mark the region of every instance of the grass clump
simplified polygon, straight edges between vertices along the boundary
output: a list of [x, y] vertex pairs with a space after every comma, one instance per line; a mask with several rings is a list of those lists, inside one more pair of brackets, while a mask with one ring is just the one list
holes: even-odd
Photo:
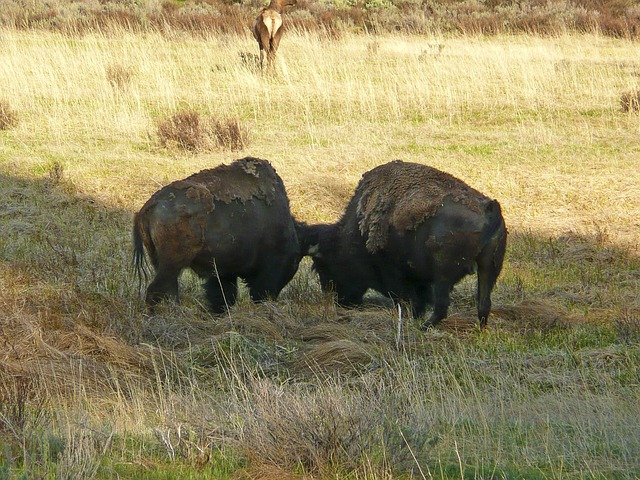
[[134, 76], [134, 71], [132, 67], [119, 64], [112, 64], [107, 66], [105, 71], [106, 77], [110, 85], [115, 89], [119, 91], [125, 91], [130, 85]]
[[193, 152], [211, 151], [217, 148], [234, 151], [243, 149], [248, 143], [248, 130], [236, 119], [221, 120], [209, 117], [204, 117], [198, 112], [192, 109], [184, 109], [158, 122], [157, 133], [161, 147], [167, 148], [177, 148]]
[[621, 109], [624, 113], [632, 112], [640, 112], [640, 89], [635, 91], [626, 92], [621, 95], [620, 101]]
[[14, 128], [18, 123], [18, 115], [13, 109], [8, 102], [4, 100], [0, 100], [0, 130], [8, 130]]
[[212, 132], [218, 146], [225, 150], [237, 151], [241, 150], [247, 146], [249, 142], [249, 137], [248, 130], [236, 119], [228, 119], [224, 120], [212, 119], [210, 121]]
[[200, 113], [190, 109], [188, 110], [182, 110], [165, 119], [159, 120], [157, 128], [157, 133], [159, 140], [161, 146], [167, 148], [175, 147], [193, 152], [199, 151], [205, 148], [207, 139], [204, 133], [204, 128]]

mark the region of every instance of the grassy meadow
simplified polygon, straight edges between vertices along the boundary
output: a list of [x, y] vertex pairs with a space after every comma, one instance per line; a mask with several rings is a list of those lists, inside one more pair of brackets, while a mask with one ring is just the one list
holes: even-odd
[[[274, 76], [262, 76], [254, 63], [257, 48], [250, 36], [195, 37], [182, 32], [66, 35], [51, 32], [0, 30], [0, 319], [0, 478], [156, 478], [351, 478], [484, 478], [596, 479], [640, 478], [640, 117], [637, 111], [622, 112], [621, 97], [640, 88], [640, 43], [596, 35], [522, 36], [324, 36], [290, 30], [282, 41]], [[336, 222], [363, 172], [395, 158], [423, 163], [445, 170], [500, 201], [510, 234], [504, 269], [492, 296], [494, 307], [486, 331], [476, 328], [475, 278], [466, 279], [454, 289], [450, 316], [435, 330], [419, 332], [420, 321], [373, 293], [363, 309], [341, 309], [320, 288], [307, 259], [278, 299], [254, 306], [245, 293], [227, 315], [216, 317], [207, 311], [199, 281], [190, 273], [183, 274], [181, 305], [166, 304], [148, 316], [131, 267], [131, 218], [153, 192], [173, 180], [248, 155], [269, 159], [286, 184], [294, 215], [307, 222]], [[238, 122], [248, 135], [243, 149], [234, 151], [220, 147], [186, 150], [160, 142], [158, 124], [180, 111], [195, 111], [203, 117]]]

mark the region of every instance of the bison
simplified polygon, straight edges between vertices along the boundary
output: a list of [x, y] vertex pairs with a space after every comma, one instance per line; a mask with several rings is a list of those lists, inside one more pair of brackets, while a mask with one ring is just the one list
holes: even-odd
[[248, 157], [211, 169], [203, 170], [185, 179], [173, 182], [154, 193], [135, 216], [133, 232], [134, 253], [133, 262], [140, 280], [147, 277], [145, 250], [155, 270], [155, 277], [147, 288], [146, 301], [151, 310], [161, 300], [168, 297], [178, 300], [178, 277], [183, 269], [189, 268], [206, 281], [204, 286], [212, 311], [219, 313], [234, 303], [237, 295], [237, 279], [242, 278], [248, 285], [251, 298], [256, 301], [276, 296], [295, 274], [301, 257], [299, 244], [284, 185], [281, 179], [267, 160]]
[[452, 287], [465, 276], [477, 272], [477, 308], [480, 327], [485, 328], [491, 307], [490, 295], [501, 270], [506, 247], [507, 232], [498, 201], [492, 200], [451, 175], [428, 166], [400, 161], [393, 161], [366, 172], [362, 177], [341, 219], [335, 224], [306, 225], [296, 223], [303, 253], [311, 256], [323, 290], [334, 290], [340, 303], [347, 306], [360, 304], [367, 289], [371, 288], [399, 300], [410, 301], [414, 317], [421, 317], [428, 303], [433, 305], [433, 312], [422, 328], [436, 325], [447, 316]]

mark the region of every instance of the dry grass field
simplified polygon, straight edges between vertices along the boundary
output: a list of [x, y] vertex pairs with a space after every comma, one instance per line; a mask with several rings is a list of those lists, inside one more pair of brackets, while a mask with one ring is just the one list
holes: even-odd
[[[528, 478], [561, 479], [639, 478], [640, 469], [640, 114], [620, 103], [640, 89], [640, 43], [594, 35], [528, 36], [348, 36], [332, 40], [293, 30], [282, 40], [275, 75], [264, 78], [255, 65], [256, 46], [249, 36], [193, 37], [181, 32], [68, 36], [52, 32], [0, 30], [0, 478]], [[269, 159], [286, 184], [294, 215], [307, 222], [337, 221], [362, 173], [393, 158], [419, 162], [445, 170], [500, 201], [510, 234], [506, 262], [493, 295], [494, 308], [486, 331], [477, 330], [475, 316], [475, 277], [464, 280], [454, 291], [450, 317], [437, 329], [421, 333], [420, 324], [374, 293], [365, 308], [347, 311], [322, 292], [307, 260], [278, 299], [254, 306], [245, 294], [226, 316], [208, 314], [198, 279], [186, 272], [182, 279], [182, 304], [165, 304], [148, 316], [131, 269], [131, 218], [153, 192], [174, 179], [248, 155]], [[243, 140], [233, 151], [223, 142], [205, 141], [188, 150], [162, 137], [160, 125], [184, 111], [242, 132]]]

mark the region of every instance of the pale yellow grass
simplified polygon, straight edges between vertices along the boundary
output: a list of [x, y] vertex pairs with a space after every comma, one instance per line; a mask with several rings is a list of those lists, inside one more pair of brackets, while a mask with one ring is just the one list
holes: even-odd
[[[501, 202], [510, 228], [551, 233], [606, 229], [613, 240], [638, 245], [640, 120], [637, 115], [621, 114], [618, 101], [623, 92], [637, 87], [640, 70], [640, 44], [594, 36], [463, 38], [381, 37], [347, 37], [338, 41], [321, 40], [312, 35], [292, 32], [284, 38], [275, 77], [266, 79], [240, 61], [239, 52], [255, 53], [256, 48], [250, 36], [200, 39], [124, 34], [116, 38], [94, 34], [75, 39], [45, 32], [19, 32], [1, 31], [0, 76], [4, 97], [20, 115], [20, 125], [2, 136], [1, 158], [3, 174], [37, 177], [47, 172], [53, 162], [59, 162], [79, 191], [110, 205], [133, 211], [141, 206], [148, 195], [167, 182], [246, 154], [270, 159], [287, 184], [294, 212], [306, 221], [335, 221], [362, 173], [376, 165], [397, 158], [430, 164], [453, 173]], [[159, 149], [155, 137], [156, 121], [186, 106], [211, 116], [237, 118], [250, 130], [252, 142], [238, 154], [222, 151], [193, 155]], [[117, 88], [109, 82], [107, 72], [116, 65], [132, 73], [125, 88]], [[443, 45], [441, 52], [430, 46]]]
[[[0, 98], [18, 113], [18, 125], [0, 134], [0, 199], [0, 277], [0, 340], [6, 347], [0, 357], [0, 376], [36, 378], [38, 391], [54, 405], [62, 425], [88, 426], [97, 431], [107, 423], [118, 435], [170, 436], [179, 431], [183, 418], [207, 431], [218, 428], [218, 416], [234, 420], [233, 405], [238, 410], [237, 431], [243, 431], [243, 400], [270, 402], [270, 389], [248, 392], [249, 384], [233, 365], [261, 363], [260, 341], [275, 344], [265, 376], [277, 378], [281, 368], [312, 382], [321, 371], [349, 373], [405, 348], [438, 353], [456, 335], [477, 338], [509, 332], [539, 331], [580, 321], [635, 320], [637, 276], [614, 265], [636, 254], [640, 240], [640, 116], [620, 112], [619, 96], [640, 84], [640, 44], [594, 36], [464, 38], [347, 36], [335, 42], [292, 31], [282, 41], [275, 76], [266, 78], [240, 60], [239, 52], [257, 53], [250, 36], [198, 40], [185, 36], [136, 35], [67, 37], [53, 33], [0, 30]], [[156, 317], [146, 316], [127, 266], [131, 256], [130, 217], [154, 191], [170, 181], [248, 154], [269, 159], [284, 179], [295, 215], [308, 222], [338, 219], [363, 171], [396, 158], [436, 165], [500, 201], [511, 233], [531, 232], [531, 237], [515, 236], [496, 290], [489, 332], [476, 332], [474, 279], [457, 286], [450, 319], [436, 332], [420, 333], [407, 322], [398, 336], [395, 309], [343, 311], [320, 291], [306, 259], [299, 274], [276, 303], [253, 305], [244, 297], [227, 317], [211, 317], [202, 306], [200, 284], [190, 275], [183, 277], [183, 304], [164, 306]], [[215, 151], [193, 154], [159, 148], [155, 123], [182, 108], [193, 108], [208, 116], [237, 118], [251, 133], [248, 147], [241, 152]], [[453, 372], [442, 370], [441, 377], [400, 378], [404, 389], [423, 389], [411, 395], [422, 418], [432, 418], [430, 404], [419, 410], [425, 394], [444, 388]], [[442, 419], [465, 406], [467, 396], [441, 394]], [[474, 435], [460, 435], [439, 448], [448, 453], [468, 439], [475, 452]], [[609, 254], [614, 282], [600, 281], [596, 270], [606, 263]], [[478, 418], [494, 418], [483, 410], [485, 392], [475, 392], [471, 407], [483, 412]], [[113, 72], [124, 72], [121, 85], [112, 81]], [[580, 273], [559, 271], [583, 263]], [[430, 360], [421, 354], [413, 369]], [[579, 390], [570, 385], [558, 398]], [[540, 405], [540, 419], [549, 413]], [[504, 451], [502, 443], [489, 452]]]

